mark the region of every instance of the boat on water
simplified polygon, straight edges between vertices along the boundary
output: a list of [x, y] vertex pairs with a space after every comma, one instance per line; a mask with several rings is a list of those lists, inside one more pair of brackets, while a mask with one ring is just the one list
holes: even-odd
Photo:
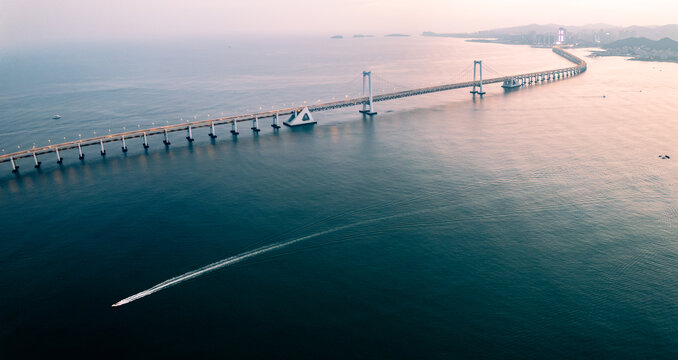
[[518, 88], [518, 87], [522, 86], [522, 83], [516, 78], [512, 78], [504, 81], [504, 82], [502, 85], [503, 88], [508, 89]]
[[59, 119], [63, 116], [57, 114], [55, 115], [54, 116], [53, 114], [52, 119]]

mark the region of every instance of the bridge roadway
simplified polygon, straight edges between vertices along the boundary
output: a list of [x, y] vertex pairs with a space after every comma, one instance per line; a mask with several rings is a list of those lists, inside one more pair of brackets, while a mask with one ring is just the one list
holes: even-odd
[[[149, 128], [71, 141], [47, 146], [37, 147], [8, 154], [0, 155], [0, 163], [15, 161], [22, 158], [36, 157], [44, 154], [73, 149], [80, 147], [97, 146], [101, 144], [144, 137], [144, 133], [148, 137], [173, 132], [188, 131], [189, 125], [193, 129], [228, 124], [235, 122], [251, 121], [256, 118], [261, 119], [272, 118], [276, 116], [287, 116], [299, 111], [304, 107], [293, 107], [249, 114], [238, 115]], [[587, 65], [585, 61], [558, 47], [554, 47], [552, 51], [572, 62], [576, 65], [565, 68], [486, 79], [481, 80], [483, 85], [502, 82], [514, 78], [525, 82], [533, 80], [536, 82], [560, 79], [561, 77], [577, 75], [587, 70]], [[470, 81], [466, 82], [427, 87], [373, 96], [373, 102], [378, 102], [419, 95], [469, 87], [480, 86], [480, 81]], [[369, 103], [369, 96], [307, 106], [310, 112], [322, 111], [360, 105]]]

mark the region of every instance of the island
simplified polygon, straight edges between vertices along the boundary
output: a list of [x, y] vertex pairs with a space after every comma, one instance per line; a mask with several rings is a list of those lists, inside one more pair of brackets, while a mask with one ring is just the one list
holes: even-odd
[[333, 35], [335, 36], [331, 36], [330, 39], [343, 39], [343, 36], [341, 35]]
[[422, 32], [422, 36], [429, 37], [450, 37], [461, 38], [465, 38], [474, 37], [469, 34], [459, 33], [437, 33], [429, 31]]
[[373, 35], [357, 34], [356, 34], [352, 36], [354, 37], [352, 38], [369, 38], [374, 37]]
[[634, 37], [612, 42], [601, 47], [605, 50], [599, 51], [593, 51], [591, 56], [621, 56], [630, 57], [630, 60], [643, 61], [678, 62], [678, 42], [668, 38], [664, 38], [656, 41], [642, 37], [638, 38]]
[[384, 36], [386, 37], [410, 37], [410, 35], [406, 34], [392, 33], [394, 34], [388, 34]]

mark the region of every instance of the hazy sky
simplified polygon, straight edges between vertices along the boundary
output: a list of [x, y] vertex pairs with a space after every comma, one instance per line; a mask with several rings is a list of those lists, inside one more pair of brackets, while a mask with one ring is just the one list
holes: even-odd
[[639, 1], [617, 0], [538, 0], [484, 0], [480, 1], [436, 0], [267, 0], [25, 0], [0, 0], [0, 45], [11, 45], [96, 40], [232, 34], [315, 34], [319, 35], [367, 33], [382, 34], [392, 32], [418, 33], [428, 30], [440, 32], [463, 32], [534, 23], [555, 23], [569, 25], [579, 25], [602, 22], [617, 25], [659, 25], [678, 22], [678, 0], [649, 0]]

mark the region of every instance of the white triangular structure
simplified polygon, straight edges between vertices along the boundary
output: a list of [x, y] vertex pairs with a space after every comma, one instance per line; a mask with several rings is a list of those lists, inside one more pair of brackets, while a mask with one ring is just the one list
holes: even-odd
[[308, 125], [318, 123], [314, 119], [311, 113], [308, 108], [309, 107], [305, 107], [301, 110], [294, 110], [292, 114], [288, 120], [283, 124], [291, 127], [304, 125]]

